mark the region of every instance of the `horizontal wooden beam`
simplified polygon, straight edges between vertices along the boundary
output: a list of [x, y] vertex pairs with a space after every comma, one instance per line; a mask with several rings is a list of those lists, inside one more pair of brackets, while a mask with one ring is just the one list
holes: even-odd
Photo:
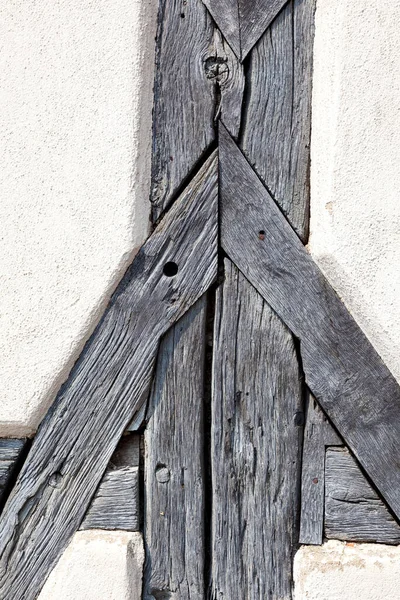
[[224, 127], [220, 125], [221, 242], [224, 250], [300, 341], [300, 347], [306, 383], [345, 441], [397, 516], [400, 517], [400, 387], [371, 344], [358, 326], [303, 245]]
[[122, 530], [129, 531], [138, 531], [140, 526], [140, 511], [139, 488], [140, 483], [139, 472], [140, 446], [140, 434], [131, 434], [123, 437], [117, 447], [98, 487], [80, 528], [81, 530], [90, 529]]
[[140, 250], [114, 295], [108, 308], [39, 429], [27, 459], [3, 513], [0, 546], [0, 597], [16, 600], [34, 600], [49, 572], [79, 526], [122, 433], [147, 397], [160, 337], [205, 293], [217, 276], [218, 194], [217, 156], [213, 155], [193, 179], [152, 235]]
[[355, 460], [345, 448], [328, 448], [326, 452], [325, 493], [325, 536], [329, 538], [356, 542], [376, 542], [396, 545], [400, 544], [400, 527], [378, 495], [366, 479]]

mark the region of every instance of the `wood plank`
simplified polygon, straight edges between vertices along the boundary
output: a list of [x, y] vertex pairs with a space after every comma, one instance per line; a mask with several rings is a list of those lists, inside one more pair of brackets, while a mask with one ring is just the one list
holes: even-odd
[[212, 398], [212, 547], [211, 598], [264, 598], [291, 599], [293, 554], [298, 540], [298, 527], [303, 414], [302, 385], [294, 342], [291, 334], [267, 304], [230, 261], [225, 260], [225, 281], [217, 291], [214, 342]]
[[156, 68], [154, 90], [152, 175], [151, 201], [153, 208], [153, 220], [158, 219], [188, 176], [202, 158], [215, 138], [214, 122], [215, 108], [215, 84], [207, 78], [205, 67], [207, 59], [212, 53], [214, 38], [214, 25], [201, 0], [191, 0], [183, 3], [179, 0], [160, 0], [156, 46]]
[[162, 341], [147, 416], [148, 422], [145, 435], [145, 536], [147, 551], [147, 567], [145, 575], [145, 597], [163, 598], [172, 597], [176, 600], [202, 600], [206, 597], [204, 587], [204, 514], [203, 417], [205, 331], [207, 302], [204, 296], [171, 330]]
[[323, 541], [324, 523], [325, 486], [325, 462], [326, 446], [331, 445], [343, 445], [343, 441], [339, 438], [313, 397], [308, 392], [303, 448], [301, 495], [301, 514], [299, 543], [304, 544], [321, 545]]
[[275, 18], [287, 2], [287, 0], [239, 0], [240, 22], [241, 50], [241, 59], [244, 60], [247, 55]]
[[221, 32], [238, 58], [241, 59], [240, 26], [238, 0], [203, 0], [208, 9]]
[[159, 339], [206, 291], [217, 275], [217, 232], [218, 228], [217, 201], [217, 159], [214, 155], [207, 162], [138, 253], [114, 295], [108, 308], [39, 429], [27, 459], [4, 511], [0, 544], [0, 597], [5, 594], [14, 600], [35, 598], [54, 564], [81, 522], [113, 452], [124, 430], [147, 396]]
[[105, 473], [94, 496], [80, 528], [81, 530], [92, 529], [138, 531], [140, 526], [139, 474], [140, 435], [124, 435], [112, 457]]
[[400, 527], [378, 495], [366, 479], [356, 462], [347, 449], [328, 448], [326, 452], [325, 495], [325, 534], [327, 538], [358, 542], [375, 542], [396, 545], [400, 544]]
[[10, 487], [20, 464], [21, 458], [27, 443], [27, 439], [2, 438], [4, 439], [0, 439], [0, 506], [3, 505], [7, 497]]
[[272, 24], [252, 51], [247, 72], [248, 87], [241, 139], [239, 145], [246, 157], [283, 211], [303, 242], [307, 242], [309, 223], [309, 180], [311, 117], [312, 63], [314, 28], [315, 0], [295, 0], [289, 2]]
[[400, 387], [323, 275], [225, 129], [221, 124], [219, 140], [221, 207], [221, 243], [224, 250], [300, 341], [301, 354], [307, 384], [323, 409], [396, 515], [400, 517], [400, 417]]
[[208, 8], [219, 28], [238, 58], [243, 61], [249, 52], [271, 23], [288, 0], [204, 0], [205, 4]]
[[230, 134], [236, 139], [239, 134], [241, 124], [243, 95], [245, 84], [244, 70], [242, 65], [238, 60], [221, 34], [218, 29], [215, 29], [214, 38], [214, 45], [213, 56], [208, 58], [206, 62], [206, 68], [207, 76], [210, 80], [214, 80], [218, 89], [219, 103], [216, 108], [216, 117], [219, 116]]

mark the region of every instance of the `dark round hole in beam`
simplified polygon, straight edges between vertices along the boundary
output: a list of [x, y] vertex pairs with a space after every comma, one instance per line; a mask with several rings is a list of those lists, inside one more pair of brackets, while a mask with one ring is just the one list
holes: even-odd
[[264, 230], [260, 230], [258, 233], [258, 236], [260, 240], [264, 240], [265, 236], [265, 232]]
[[174, 262], [168, 262], [163, 266], [163, 271], [164, 275], [168, 277], [172, 277], [176, 275], [178, 271], [178, 265]]

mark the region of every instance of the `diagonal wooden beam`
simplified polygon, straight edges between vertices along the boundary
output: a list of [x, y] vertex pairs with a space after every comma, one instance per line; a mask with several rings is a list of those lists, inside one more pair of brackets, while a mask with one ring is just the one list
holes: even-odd
[[238, 58], [243, 61], [256, 43], [283, 7], [289, 0], [203, 0], [210, 12], [219, 28]]
[[396, 515], [400, 518], [400, 387], [368, 340], [344, 306], [226, 130], [220, 126], [221, 242], [224, 250], [300, 341], [304, 372], [308, 386]]
[[169, 329], [210, 286], [217, 274], [217, 236], [218, 226], [217, 203], [217, 158], [214, 154], [187, 187], [177, 202], [141, 249], [113, 297], [109, 307], [41, 426], [2, 517], [0, 548], [0, 598], [32, 600], [36, 597], [48, 574], [73, 534], [78, 528], [104, 471], [122, 433], [146, 397], [160, 337]]

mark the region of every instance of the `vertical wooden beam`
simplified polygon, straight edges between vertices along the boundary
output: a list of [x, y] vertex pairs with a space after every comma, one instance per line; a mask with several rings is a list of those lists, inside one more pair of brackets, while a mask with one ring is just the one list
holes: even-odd
[[212, 481], [213, 489], [211, 598], [291, 598], [292, 578], [292, 558], [298, 538], [299, 494], [303, 424], [302, 383], [294, 342], [291, 334], [276, 315], [232, 263], [225, 260], [225, 281], [217, 291], [214, 343], [212, 398]]
[[304, 437], [302, 471], [301, 504], [300, 544], [322, 545], [324, 527], [325, 475], [325, 455], [327, 446], [343, 445], [343, 441], [338, 436], [328, 421], [312, 395], [308, 393]]
[[310, 155], [312, 70], [315, 0], [291, 0], [276, 18], [251, 52], [247, 73], [247, 91], [241, 138], [239, 144], [246, 157], [283, 211], [303, 242], [307, 242], [309, 223], [309, 177]]
[[145, 434], [145, 534], [147, 553], [146, 558], [145, 597], [164, 598], [172, 597], [176, 600], [205, 600], [204, 581], [204, 500], [203, 437], [203, 391], [206, 313], [207, 303], [204, 296], [168, 333], [160, 346], [160, 351], [147, 414], [148, 422]]

